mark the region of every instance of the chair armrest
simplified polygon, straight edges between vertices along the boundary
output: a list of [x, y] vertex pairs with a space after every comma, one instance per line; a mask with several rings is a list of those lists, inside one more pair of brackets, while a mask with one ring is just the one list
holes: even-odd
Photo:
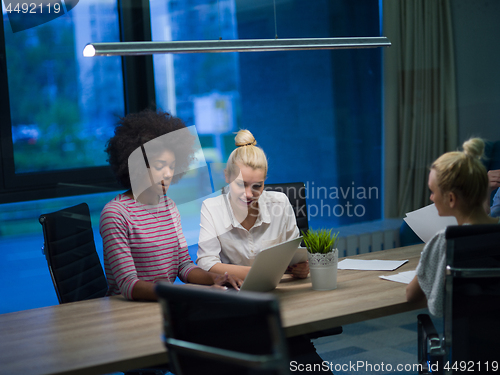
[[442, 373], [442, 366], [444, 355], [444, 351], [442, 347], [442, 342], [428, 314], [420, 314], [417, 316], [418, 326], [418, 363], [422, 366], [419, 370], [419, 374], [430, 374], [429, 364], [434, 365], [439, 371], [432, 371], [432, 374], [436, 374]]

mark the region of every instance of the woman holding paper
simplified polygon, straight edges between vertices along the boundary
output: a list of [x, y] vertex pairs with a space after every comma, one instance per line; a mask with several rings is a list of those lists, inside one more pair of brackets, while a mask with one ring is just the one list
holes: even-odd
[[[458, 225], [475, 224], [499, 224], [499, 219], [489, 217], [485, 211], [483, 206], [488, 190], [489, 185], [487, 172], [480, 160], [484, 151], [484, 142], [478, 138], [473, 138], [463, 143], [463, 152], [448, 152], [437, 159], [431, 166], [428, 181], [428, 185], [431, 192], [430, 198], [434, 203], [440, 216], [455, 216]], [[416, 270], [416, 275], [407, 287], [406, 294], [408, 301], [417, 301], [426, 298], [429, 310], [434, 316], [442, 316], [443, 310], [446, 255], [446, 247], [445, 230], [441, 230], [427, 243], [422, 252], [420, 260]]]

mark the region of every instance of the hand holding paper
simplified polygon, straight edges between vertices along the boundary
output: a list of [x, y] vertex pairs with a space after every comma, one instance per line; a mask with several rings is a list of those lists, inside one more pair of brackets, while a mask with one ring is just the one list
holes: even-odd
[[405, 221], [410, 227], [419, 237], [422, 241], [426, 243], [439, 231], [446, 228], [448, 226], [458, 224], [456, 218], [452, 216], [443, 217], [438, 215], [438, 211], [433, 203], [420, 209], [407, 213], [404, 219]]

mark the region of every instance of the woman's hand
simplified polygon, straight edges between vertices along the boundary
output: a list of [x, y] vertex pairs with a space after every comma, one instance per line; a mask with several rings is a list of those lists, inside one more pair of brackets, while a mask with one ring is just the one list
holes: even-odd
[[305, 278], [308, 276], [309, 272], [309, 266], [308, 261], [305, 262], [297, 263], [293, 265], [288, 267], [288, 271], [292, 274], [293, 277], [300, 278]]
[[235, 290], [239, 290], [243, 282], [243, 280], [233, 275], [229, 275], [226, 271], [223, 275], [217, 274], [214, 273], [213, 283], [213, 287], [223, 289], [227, 289], [226, 285], [231, 285]]
[[496, 188], [500, 187], [500, 170], [490, 170], [489, 172], [488, 170], [489, 188], [490, 193]]

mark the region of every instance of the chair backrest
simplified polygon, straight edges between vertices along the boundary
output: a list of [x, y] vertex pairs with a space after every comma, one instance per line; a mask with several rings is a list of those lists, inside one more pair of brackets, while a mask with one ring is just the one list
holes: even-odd
[[302, 232], [307, 232], [309, 228], [308, 221], [308, 217], [306, 199], [306, 189], [304, 183], [299, 182], [297, 183], [267, 184], [265, 186], [265, 190], [282, 192], [282, 193], [286, 194], [294, 211], [296, 218], [298, 227], [302, 236]]
[[55, 289], [60, 303], [65, 303], [101, 297], [105, 296], [108, 288], [107, 282], [96, 250], [88, 205], [83, 203], [78, 205], [47, 214], [42, 214], [39, 219], [43, 229], [44, 237], [44, 251]]
[[176, 375], [185, 375], [209, 373], [220, 374], [245, 374], [249, 373], [280, 374], [288, 373], [289, 364], [285, 338], [281, 323], [278, 301], [273, 295], [249, 292], [226, 292], [205, 287], [180, 286], [162, 282], [156, 285], [156, 292], [162, 307], [164, 318], [164, 342], [168, 352], [170, 367]]
[[482, 371], [486, 372], [487, 361], [497, 360], [500, 343], [500, 225], [476, 225], [454, 226], [448, 227], [446, 231], [447, 247], [447, 266], [445, 288], [444, 323], [444, 347], [446, 355], [445, 361], [467, 363], [471, 361], [476, 362], [481, 361], [483, 365]]

